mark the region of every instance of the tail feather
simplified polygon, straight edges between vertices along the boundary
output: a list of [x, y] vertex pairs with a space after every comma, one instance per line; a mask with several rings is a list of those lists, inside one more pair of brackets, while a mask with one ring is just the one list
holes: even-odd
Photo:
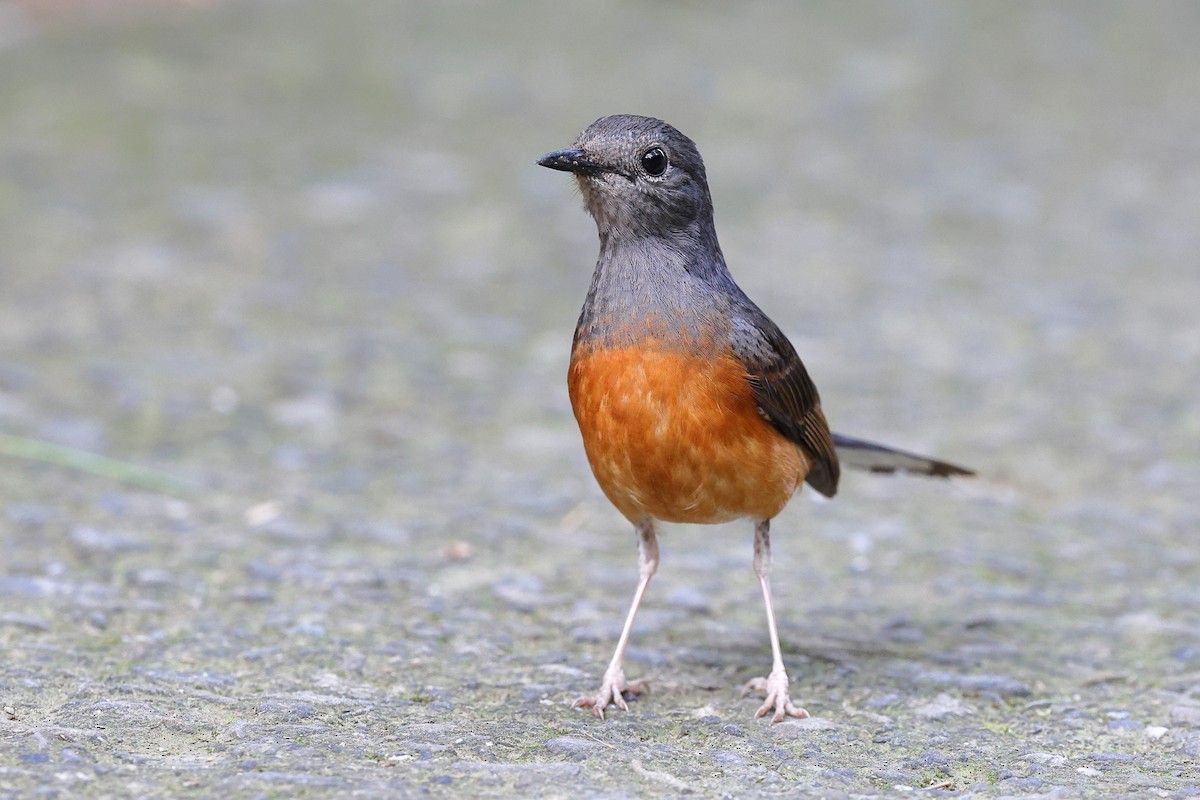
[[836, 433], [833, 433], [833, 440], [840, 463], [849, 467], [877, 473], [893, 473], [899, 471], [936, 477], [973, 476], [974, 471], [946, 462]]

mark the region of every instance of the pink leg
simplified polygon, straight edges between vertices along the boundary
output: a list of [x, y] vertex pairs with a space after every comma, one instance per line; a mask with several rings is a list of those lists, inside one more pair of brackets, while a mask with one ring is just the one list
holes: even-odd
[[630, 637], [636, 613], [651, 578], [656, 572], [659, 560], [659, 554], [653, 521], [648, 519], [637, 526], [639, 554], [639, 566], [640, 578], [614, 654], [604, 675], [600, 689], [595, 695], [580, 697], [574, 703], [575, 707], [591, 708], [596, 717], [604, 718], [604, 710], [610, 703], [624, 710], [628, 710], [623, 694], [628, 691], [636, 696], [649, 687], [646, 681], [627, 682], [622, 669], [623, 656]]
[[745, 691], [757, 691], [766, 693], [765, 703], [757, 710], [756, 716], [761, 717], [774, 708], [773, 722], [780, 722], [787, 716], [803, 718], [809, 716], [807, 711], [792, 704], [789, 691], [789, 679], [783, 663], [773, 606], [770, 584], [770, 561], [769, 519], [756, 523], [754, 550], [754, 570], [759, 579], [764, 599], [773, 657], [771, 673], [765, 678], [756, 678], [746, 684]]

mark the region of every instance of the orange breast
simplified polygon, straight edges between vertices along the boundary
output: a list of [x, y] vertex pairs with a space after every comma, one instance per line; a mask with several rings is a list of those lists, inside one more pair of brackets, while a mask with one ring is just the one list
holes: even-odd
[[650, 517], [671, 522], [716, 523], [743, 517], [770, 519], [779, 512], [802, 483], [810, 465], [800, 450], [759, 416], [742, 365], [731, 355], [716, 358], [693, 356], [668, 349], [638, 346], [633, 348], [577, 350], [572, 356], [568, 379], [570, 397], [593, 473], [606, 496], [631, 522]]

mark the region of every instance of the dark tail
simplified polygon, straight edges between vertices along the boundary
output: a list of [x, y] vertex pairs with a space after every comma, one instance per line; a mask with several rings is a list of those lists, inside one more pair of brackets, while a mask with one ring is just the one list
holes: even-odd
[[836, 433], [832, 434], [840, 464], [853, 468], [878, 473], [893, 473], [899, 471], [936, 477], [973, 476], [973, 471], [950, 463], [888, 447]]

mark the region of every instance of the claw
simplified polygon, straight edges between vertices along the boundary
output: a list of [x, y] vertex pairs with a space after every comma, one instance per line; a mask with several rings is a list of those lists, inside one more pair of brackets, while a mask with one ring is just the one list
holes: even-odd
[[580, 708], [591, 708], [594, 715], [600, 719], [604, 719], [604, 710], [611, 704], [622, 710], [628, 711], [626, 700], [627, 694], [632, 698], [648, 690], [649, 686], [648, 682], [644, 680], [630, 682], [626, 680], [622, 670], [618, 668], [606, 672], [600, 688], [595, 695], [578, 697], [573, 703], [573, 707]]
[[790, 698], [788, 675], [782, 670], [773, 670], [770, 675], [765, 678], [756, 678], [748, 681], [743, 690], [743, 694], [751, 692], [763, 692], [766, 696], [765, 701], [756, 713], [756, 717], [764, 716], [773, 709], [775, 713], [772, 718], [773, 723], [780, 723], [788, 716], [799, 718], [805, 718], [809, 716], [806, 710], [793, 704]]

